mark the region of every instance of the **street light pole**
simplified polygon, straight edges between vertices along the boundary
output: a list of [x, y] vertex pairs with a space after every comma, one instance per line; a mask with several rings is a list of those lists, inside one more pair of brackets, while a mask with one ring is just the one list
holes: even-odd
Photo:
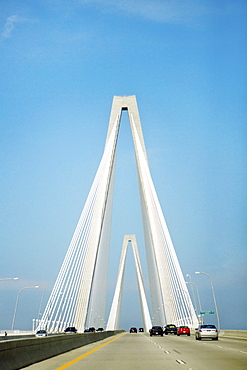
[[15, 321], [16, 313], [18, 305], [19, 297], [21, 292], [25, 289], [39, 288], [39, 286], [31, 286], [29, 287], [24, 287], [21, 289], [19, 291], [17, 295], [16, 303], [13, 317], [12, 326], [12, 330], [14, 329], [14, 325]]
[[201, 302], [200, 298], [198, 286], [194, 283], [192, 282], [185, 282], [185, 284], [191, 284], [196, 287], [197, 295], [199, 304], [199, 308], [201, 312], [202, 310]]
[[197, 311], [197, 315], [198, 317], [199, 323], [203, 323], [203, 320], [202, 322], [200, 318], [199, 320], [199, 314], [200, 316], [201, 319], [201, 315], [200, 313], [202, 310], [201, 302], [199, 292], [198, 286], [194, 283], [192, 282], [185, 282], [185, 284], [191, 284], [196, 287], [198, 301], [199, 305], [199, 308], [200, 312], [198, 313]]
[[0, 281], [13, 280], [18, 280], [18, 277], [14, 277], [16, 278], [1, 278]]
[[202, 272], [197, 272], [199, 271], [195, 272], [195, 274], [202, 274], [206, 275], [209, 278], [211, 285], [212, 292], [215, 308], [217, 318], [218, 328], [218, 332], [220, 332], [220, 322], [218, 310], [216, 300], [213, 284], [213, 282], [211, 277], [208, 273]]
[[[197, 311], [198, 313], [197, 307], [197, 303], [196, 302], [194, 290], [193, 285], [192, 287], [192, 292], [193, 300]], [[186, 274], [186, 277], [189, 277], [190, 281], [191, 283], [192, 281], [192, 279], [190, 274]]]

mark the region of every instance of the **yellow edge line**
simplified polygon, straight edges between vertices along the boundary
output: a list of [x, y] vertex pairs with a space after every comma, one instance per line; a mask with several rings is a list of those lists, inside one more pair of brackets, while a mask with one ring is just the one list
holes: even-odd
[[79, 357], [56, 369], [57, 370], [61, 370], [65, 369], [75, 363], [79, 361], [85, 357], [89, 355], [106, 345], [118, 339], [123, 335], [127, 333], [122, 333], [113, 339], [97, 347], [83, 355]]

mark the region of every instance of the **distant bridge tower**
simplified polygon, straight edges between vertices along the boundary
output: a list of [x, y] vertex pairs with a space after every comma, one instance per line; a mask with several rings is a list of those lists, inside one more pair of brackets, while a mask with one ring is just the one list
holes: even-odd
[[112, 208], [114, 171], [115, 167], [116, 148], [122, 111], [127, 109], [128, 113], [134, 146], [137, 167], [144, 233], [153, 313], [157, 313], [156, 324], [171, 323], [196, 327], [198, 322], [182, 273], [151, 177], [147, 157], [137, 104], [135, 96], [121, 97], [114, 96], [104, 152], [83, 210], [78, 223], [40, 323], [38, 327], [44, 327], [51, 331], [60, 331], [70, 325], [76, 326], [79, 331], [83, 331], [86, 326], [102, 327], [105, 320], [105, 309], [107, 282], [108, 262]]
[[125, 235], [122, 248], [122, 252], [120, 260], [118, 275], [115, 292], [109, 316], [106, 330], [115, 330], [119, 328], [120, 314], [122, 299], [123, 288], [123, 284], [125, 268], [126, 257], [127, 253], [128, 243], [131, 243], [133, 251], [134, 256], [136, 273], [137, 277], [139, 294], [143, 321], [144, 331], [148, 331], [152, 326], [145, 291], [142, 272], [140, 260], [138, 252], [137, 244], [135, 235]]

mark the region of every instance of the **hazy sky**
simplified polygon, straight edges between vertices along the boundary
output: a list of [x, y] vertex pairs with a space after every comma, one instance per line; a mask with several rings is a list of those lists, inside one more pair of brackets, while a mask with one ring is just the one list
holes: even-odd
[[[222, 329], [246, 329], [247, 202], [246, 139], [247, 45], [247, 4], [245, 0], [226, 0], [222, 1], [192, 0], [2, 0], [0, 16], [0, 69], [1, 73], [0, 118], [1, 131], [0, 140], [1, 164], [0, 203], [1, 207], [0, 240], [0, 278], [19, 276], [19, 281], [0, 281], [0, 331], [11, 327], [17, 293], [21, 288], [36, 285], [41, 288], [24, 290], [21, 294], [16, 319], [16, 329], [30, 329], [33, 318], [37, 317], [40, 305], [42, 312], [56, 278], [87, 196], [103, 152], [113, 95], [136, 95], [142, 124], [151, 173], [184, 275], [190, 274], [193, 282], [198, 285], [204, 311], [214, 309], [209, 280], [205, 275], [194, 275], [195, 270], [206, 272], [212, 276], [219, 310]], [[118, 146], [108, 296], [108, 309], [112, 297], [124, 234], [135, 234], [145, 275], [146, 267], [134, 153], [127, 115], [123, 113]], [[121, 321], [121, 327], [142, 326], [132, 252], [128, 254]], [[43, 289], [45, 298], [41, 303]]]

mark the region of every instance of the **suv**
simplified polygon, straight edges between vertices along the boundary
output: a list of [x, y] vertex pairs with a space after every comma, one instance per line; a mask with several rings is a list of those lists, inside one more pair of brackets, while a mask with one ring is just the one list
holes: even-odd
[[165, 335], [172, 334], [177, 335], [177, 327], [173, 324], [168, 324], [170, 325], [166, 325], [164, 331]]
[[163, 330], [161, 326], [153, 326], [152, 329], [149, 330], [150, 334], [150, 336], [155, 335], [159, 335], [163, 336]]

